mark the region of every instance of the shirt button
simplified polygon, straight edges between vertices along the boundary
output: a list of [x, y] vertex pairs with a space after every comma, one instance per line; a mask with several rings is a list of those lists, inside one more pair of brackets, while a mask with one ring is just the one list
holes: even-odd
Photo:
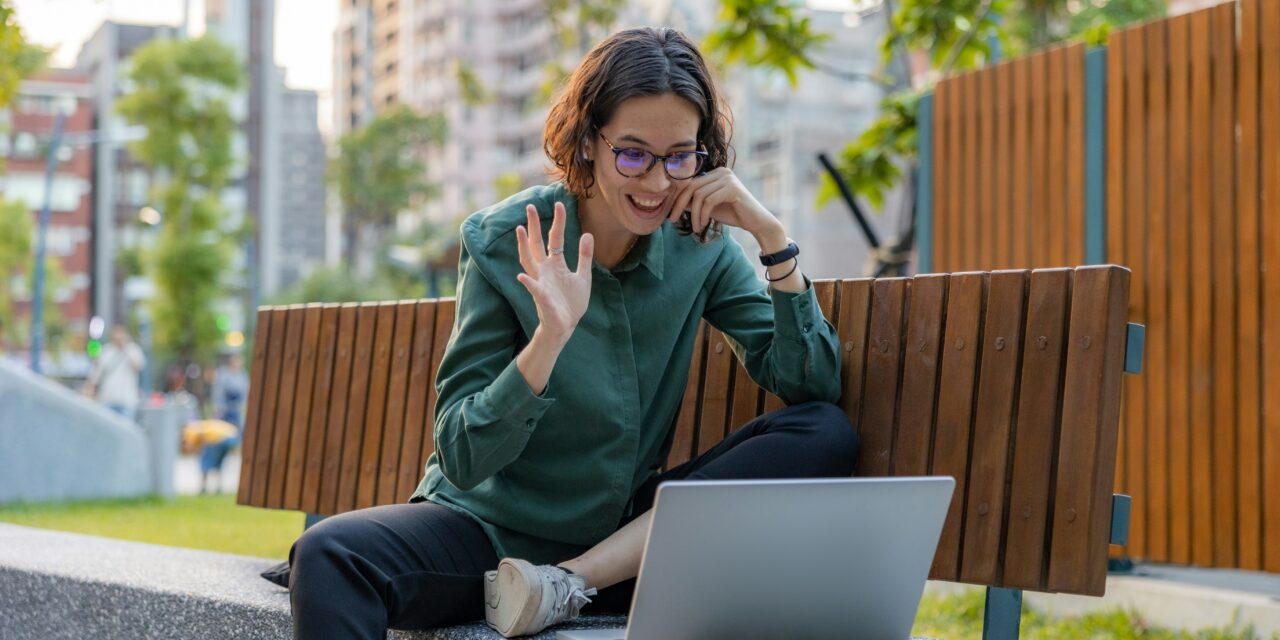
[[533, 419], [529, 419], [526, 421], [526, 425], [531, 428], [534, 426], [535, 422]]
[[803, 327], [802, 331], [807, 334], [811, 331], [812, 325], [810, 324], [805, 324]]

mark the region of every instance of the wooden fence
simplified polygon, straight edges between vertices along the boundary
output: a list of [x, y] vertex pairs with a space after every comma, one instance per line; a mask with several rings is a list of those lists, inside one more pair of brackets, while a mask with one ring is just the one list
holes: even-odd
[[1134, 497], [1128, 555], [1155, 561], [1280, 572], [1280, 36], [1280, 0], [1243, 0], [1113, 33], [1106, 48], [1087, 52], [1082, 45], [1055, 49], [942, 81], [922, 113], [922, 158], [929, 166], [922, 201], [922, 268], [953, 271], [1111, 262], [1133, 269], [1131, 318], [1148, 326], [1145, 373], [1126, 379], [1116, 490]]

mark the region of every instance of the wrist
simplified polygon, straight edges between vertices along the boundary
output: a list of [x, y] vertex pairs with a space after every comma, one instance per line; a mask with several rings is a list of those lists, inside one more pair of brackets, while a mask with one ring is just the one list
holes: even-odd
[[787, 247], [789, 242], [785, 230], [781, 224], [776, 223], [764, 230], [753, 235], [760, 249], [761, 254], [769, 254], [781, 251]]
[[573, 328], [563, 331], [557, 331], [549, 329], [544, 325], [539, 325], [535, 330], [530, 342], [531, 344], [535, 343], [543, 345], [556, 351], [562, 350], [567, 343], [572, 334]]

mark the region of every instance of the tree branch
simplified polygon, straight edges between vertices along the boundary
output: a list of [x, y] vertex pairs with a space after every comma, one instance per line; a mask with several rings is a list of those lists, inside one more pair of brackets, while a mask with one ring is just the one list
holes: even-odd
[[978, 14], [971, 28], [952, 46], [939, 71], [944, 76], [948, 74], [962, 52], [974, 38], [982, 24], [986, 21], [993, 9], [994, 5], [994, 0], [986, 0], [982, 9]]

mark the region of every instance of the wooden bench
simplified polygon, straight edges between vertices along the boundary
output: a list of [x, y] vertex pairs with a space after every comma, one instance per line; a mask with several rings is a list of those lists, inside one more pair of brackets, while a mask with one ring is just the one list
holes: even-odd
[[[1112, 499], [1123, 372], [1137, 369], [1141, 355], [1141, 328], [1127, 323], [1130, 271], [1113, 265], [1069, 269], [921, 275], [910, 278], [857, 279], [814, 282], [824, 314], [837, 327], [842, 343], [843, 408], [858, 428], [862, 443], [857, 475], [946, 475], [956, 477], [956, 488], [930, 578], [988, 586], [986, 636], [1017, 637], [1022, 589], [1098, 596], [1104, 593], [1109, 543], [1123, 543], [1128, 498]], [[238, 503], [324, 515], [406, 500], [417, 485], [433, 445], [434, 377], [455, 319], [453, 299], [266, 307], [258, 311]], [[667, 465], [677, 465], [704, 451], [751, 418], [783, 405], [748, 379], [720, 331], [703, 324]]]

